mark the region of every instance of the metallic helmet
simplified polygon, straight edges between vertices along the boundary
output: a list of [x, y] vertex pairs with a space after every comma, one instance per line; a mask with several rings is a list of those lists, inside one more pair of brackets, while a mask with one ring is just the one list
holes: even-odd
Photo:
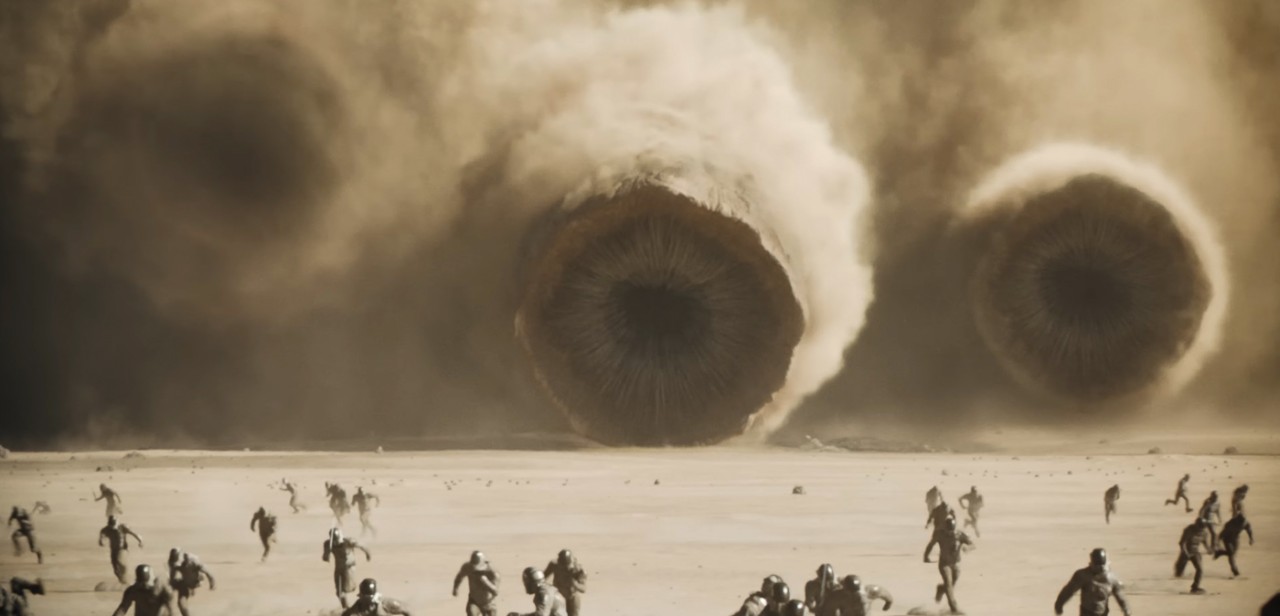
[[763, 596], [768, 597], [772, 596], [774, 586], [783, 581], [781, 577], [775, 574], [765, 577], [762, 581], [760, 592]]
[[527, 567], [523, 570], [522, 577], [523, 583], [527, 593], [534, 594], [545, 580], [544, 572], [534, 567]]
[[862, 585], [860, 578], [856, 575], [847, 575], [843, 580], [843, 584], [846, 589], [853, 592], [861, 591]]
[[115, 527], [118, 523], [117, 517], [114, 515], [110, 515], [107, 522], [108, 526]]
[[477, 567], [482, 565], [487, 562], [486, 558], [483, 552], [477, 550], [472, 552], [469, 562], [473, 567]]
[[146, 586], [150, 586], [153, 581], [153, 577], [151, 567], [146, 564], [141, 564], [136, 567], [135, 574], [136, 581], [139, 585]]
[[773, 585], [772, 592], [770, 596], [773, 603], [779, 606], [784, 605], [791, 600], [791, 594], [789, 586], [784, 581], [780, 581]]
[[375, 580], [371, 578], [366, 578], [359, 584], [359, 596], [364, 597], [374, 597], [377, 593], [377, 584]]
[[568, 549], [562, 549], [558, 554], [557, 560], [561, 566], [568, 566], [572, 564], [573, 560], [573, 556], [572, 552]]
[[1090, 552], [1090, 564], [1094, 566], [1104, 566], [1108, 564], [1108, 555], [1104, 548], [1096, 548]]
[[791, 600], [782, 608], [782, 616], [808, 616], [808, 611], [804, 603], [799, 600]]

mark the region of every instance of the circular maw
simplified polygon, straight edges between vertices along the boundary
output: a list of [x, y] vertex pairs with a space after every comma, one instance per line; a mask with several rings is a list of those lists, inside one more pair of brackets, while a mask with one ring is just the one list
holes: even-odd
[[1008, 219], [1002, 222], [972, 281], [975, 316], [985, 341], [1014, 374], [1061, 397], [1093, 402], [1137, 392], [1159, 381], [1167, 369], [1178, 361], [1195, 341], [1213, 291], [1198, 253], [1168, 209], [1139, 189], [1105, 175], [1082, 174], [1053, 189], [1019, 197], [1023, 201], [1007, 205]]
[[785, 381], [793, 348], [803, 332], [803, 315], [783, 268], [761, 244], [759, 236], [746, 223], [705, 209], [690, 199], [658, 185], [642, 185], [616, 196], [590, 199], [571, 214], [547, 244], [533, 270], [519, 316], [521, 336], [543, 384], [580, 433], [611, 445], [697, 444], [721, 440], [742, 433], [749, 417], [763, 406]]

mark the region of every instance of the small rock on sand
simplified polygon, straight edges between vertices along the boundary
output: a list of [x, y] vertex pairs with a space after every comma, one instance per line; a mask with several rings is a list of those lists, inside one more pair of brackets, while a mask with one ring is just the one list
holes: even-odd
[[1224, 451], [1224, 455], [1239, 455], [1239, 449], [1235, 446], [1228, 446]]
[[110, 590], [110, 585], [106, 582], [100, 582], [94, 586], [94, 592], [104, 592]]
[[805, 489], [803, 485], [798, 485], [793, 487], [792, 494], [795, 495], [805, 495]]
[[141, 452], [134, 450], [136, 451], [131, 451], [127, 453], [122, 457], [125, 459], [137, 459], [146, 457]]
[[1159, 454], [1163, 453], [1161, 448], [1157, 446], [1158, 447], [1153, 447], [1149, 449], [1147, 453], [1150, 454]]
[[2, 446], [0, 446], [0, 459], [4, 459], [8, 457], [10, 450]]

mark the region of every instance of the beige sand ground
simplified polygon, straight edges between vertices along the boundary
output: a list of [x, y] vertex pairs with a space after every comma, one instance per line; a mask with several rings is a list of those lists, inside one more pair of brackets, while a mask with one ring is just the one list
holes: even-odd
[[[147, 453], [146, 459], [125, 461], [120, 454], [20, 454], [0, 463], [0, 505], [48, 500], [55, 512], [37, 519], [48, 562], [38, 568], [30, 555], [0, 554], [0, 575], [44, 576], [52, 594], [34, 601], [38, 615], [110, 615], [119, 592], [92, 592], [97, 583], [111, 579], [105, 550], [95, 546], [104, 508], [89, 498], [92, 487], [104, 480], [124, 495], [127, 521], [146, 541], [130, 558], [159, 565], [172, 545], [200, 554], [218, 579], [217, 591], [202, 591], [193, 606], [198, 614], [272, 615], [329, 613], [335, 605], [328, 566], [319, 559], [330, 518], [320, 498], [324, 480], [370, 485], [384, 500], [374, 519], [381, 534], [366, 540], [375, 557], [356, 572], [378, 578], [388, 594], [407, 599], [417, 614], [462, 614], [463, 600], [450, 597], [449, 586], [458, 566], [475, 547], [486, 550], [504, 578], [503, 611], [528, 609], [518, 581], [522, 566], [546, 563], [562, 546], [576, 549], [590, 574], [587, 614], [610, 616], [730, 614], [764, 575], [778, 572], [798, 589], [822, 561], [891, 589], [899, 599], [890, 615], [932, 603], [937, 569], [920, 561], [926, 534], [923, 492], [937, 482], [950, 500], [975, 483], [988, 501], [978, 550], [966, 557], [959, 597], [969, 615], [1050, 614], [1056, 590], [1096, 545], [1110, 549], [1117, 573], [1128, 582], [1137, 615], [1252, 614], [1280, 585], [1280, 457], [1159, 455], [1061, 456], [857, 454], [759, 450], [701, 450], [693, 451], [600, 451], [569, 453], [473, 452], [368, 455]], [[1210, 563], [1205, 584], [1212, 596], [1185, 596], [1189, 582], [1171, 577], [1177, 534], [1191, 516], [1162, 504], [1182, 472], [1190, 472], [1196, 505], [1212, 486], [1225, 496], [1241, 481], [1251, 484], [1250, 509], [1259, 537], [1241, 556], [1244, 578], [1231, 581], [1225, 560]], [[257, 537], [248, 527], [253, 510], [264, 504], [282, 517], [281, 542], [269, 563], [259, 564]], [[290, 516], [285, 495], [266, 486], [284, 474], [302, 483], [309, 512]], [[1114, 481], [1124, 488], [1119, 515], [1109, 527], [1103, 523], [1101, 492]], [[795, 484], [804, 484], [807, 495], [791, 496]], [[114, 472], [94, 472], [102, 463], [114, 466]]]

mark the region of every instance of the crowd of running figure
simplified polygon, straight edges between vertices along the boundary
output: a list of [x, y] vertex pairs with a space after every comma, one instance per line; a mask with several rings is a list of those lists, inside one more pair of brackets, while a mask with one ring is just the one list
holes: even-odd
[[[125, 616], [131, 608], [137, 616], [190, 615], [190, 602], [205, 580], [212, 591], [216, 580], [196, 555], [175, 547], [169, 553], [167, 582], [157, 578], [148, 564], [137, 565], [132, 584], [127, 578], [126, 554], [131, 537], [141, 548], [143, 539], [121, 521], [123, 498], [103, 483], [94, 495], [95, 501], [105, 501], [107, 524], [99, 531], [98, 545], [107, 548], [114, 577], [126, 587], [113, 616]], [[837, 576], [832, 564], [822, 564], [804, 587], [804, 599], [792, 597], [789, 585], [778, 575], [765, 577], [759, 590], [751, 593], [733, 616], [865, 616], [879, 602], [888, 611], [894, 598], [886, 588], [865, 583], [856, 575]], [[359, 487], [350, 500], [341, 485], [325, 482], [328, 503], [337, 522], [323, 542], [322, 560], [333, 564], [334, 590], [345, 616], [409, 615], [403, 603], [381, 595], [376, 581], [368, 577], [357, 584], [354, 572], [360, 554], [371, 561], [372, 553], [339, 528], [354, 505], [358, 512], [362, 533], [377, 533], [370, 520], [373, 508], [382, 504], [378, 496]], [[1253, 530], [1244, 513], [1248, 485], [1241, 485], [1232, 492], [1230, 519], [1223, 525], [1218, 493], [1211, 491], [1179, 538], [1174, 574], [1182, 578], [1189, 564], [1194, 570], [1192, 594], [1202, 594], [1203, 555], [1227, 558], [1234, 578], [1240, 574], [1237, 559], [1242, 533], [1254, 544]], [[926, 529], [933, 528], [923, 554], [923, 562], [932, 564], [931, 556], [937, 547], [939, 582], [935, 588], [935, 603], [946, 599], [950, 613], [961, 614], [956, 597], [962, 555], [977, 546], [964, 530], [972, 528], [975, 537], [980, 537], [979, 520], [985, 499], [975, 486], [956, 501], [965, 514], [963, 525], [935, 485], [926, 494]], [[520, 576], [524, 591], [533, 598], [533, 610], [527, 616], [579, 616], [588, 577], [574, 554], [566, 548], [544, 567], [526, 567]], [[1106, 550], [1098, 548], [1089, 553], [1089, 565], [1074, 572], [1055, 600], [1055, 613], [1062, 614], [1066, 603], [1080, 593], [1080, 616], [1107, 616], [1113, 599], [1126, 616], [1130, 613], [1120, 582], [1112, 572]], [[465, 580], [468, 592], [465, 607], [466, 616], [497, 616], [500, 577], [482, 552], [476, 550], [458, 571], [452, 588], [456, 597]], [[38, 501], [31, 512], [14, 505], [9, 520], [16, 554], [21, 555], [23, 542], [41, 565], [45, 558], [37, 540], [33, 515], [51, 513], [47, 504]], [[44, 582], [14, 577], [7, 588], [0, 588], [0, 616], [28, 615], [28, 596], [44, 594]], [[257, 533], [263, 549], [261, 560], [268, 559], [278, 527], [277, 517], [260, 506], [250, 520], [250, 530]], [[1184, 474], [1166, 505], [1183, 505], [1187, 514], [1193, 511], [1187, 490], [1190, 476]], [[1121, 489], [1115, 484], [1104, 492], [1104, 514], [1107, 525], [1116, 513]], [[289, 505], [294, 513], [305, 511], [295, 483], [282, 479], [278, 488], [290, 494]]]

